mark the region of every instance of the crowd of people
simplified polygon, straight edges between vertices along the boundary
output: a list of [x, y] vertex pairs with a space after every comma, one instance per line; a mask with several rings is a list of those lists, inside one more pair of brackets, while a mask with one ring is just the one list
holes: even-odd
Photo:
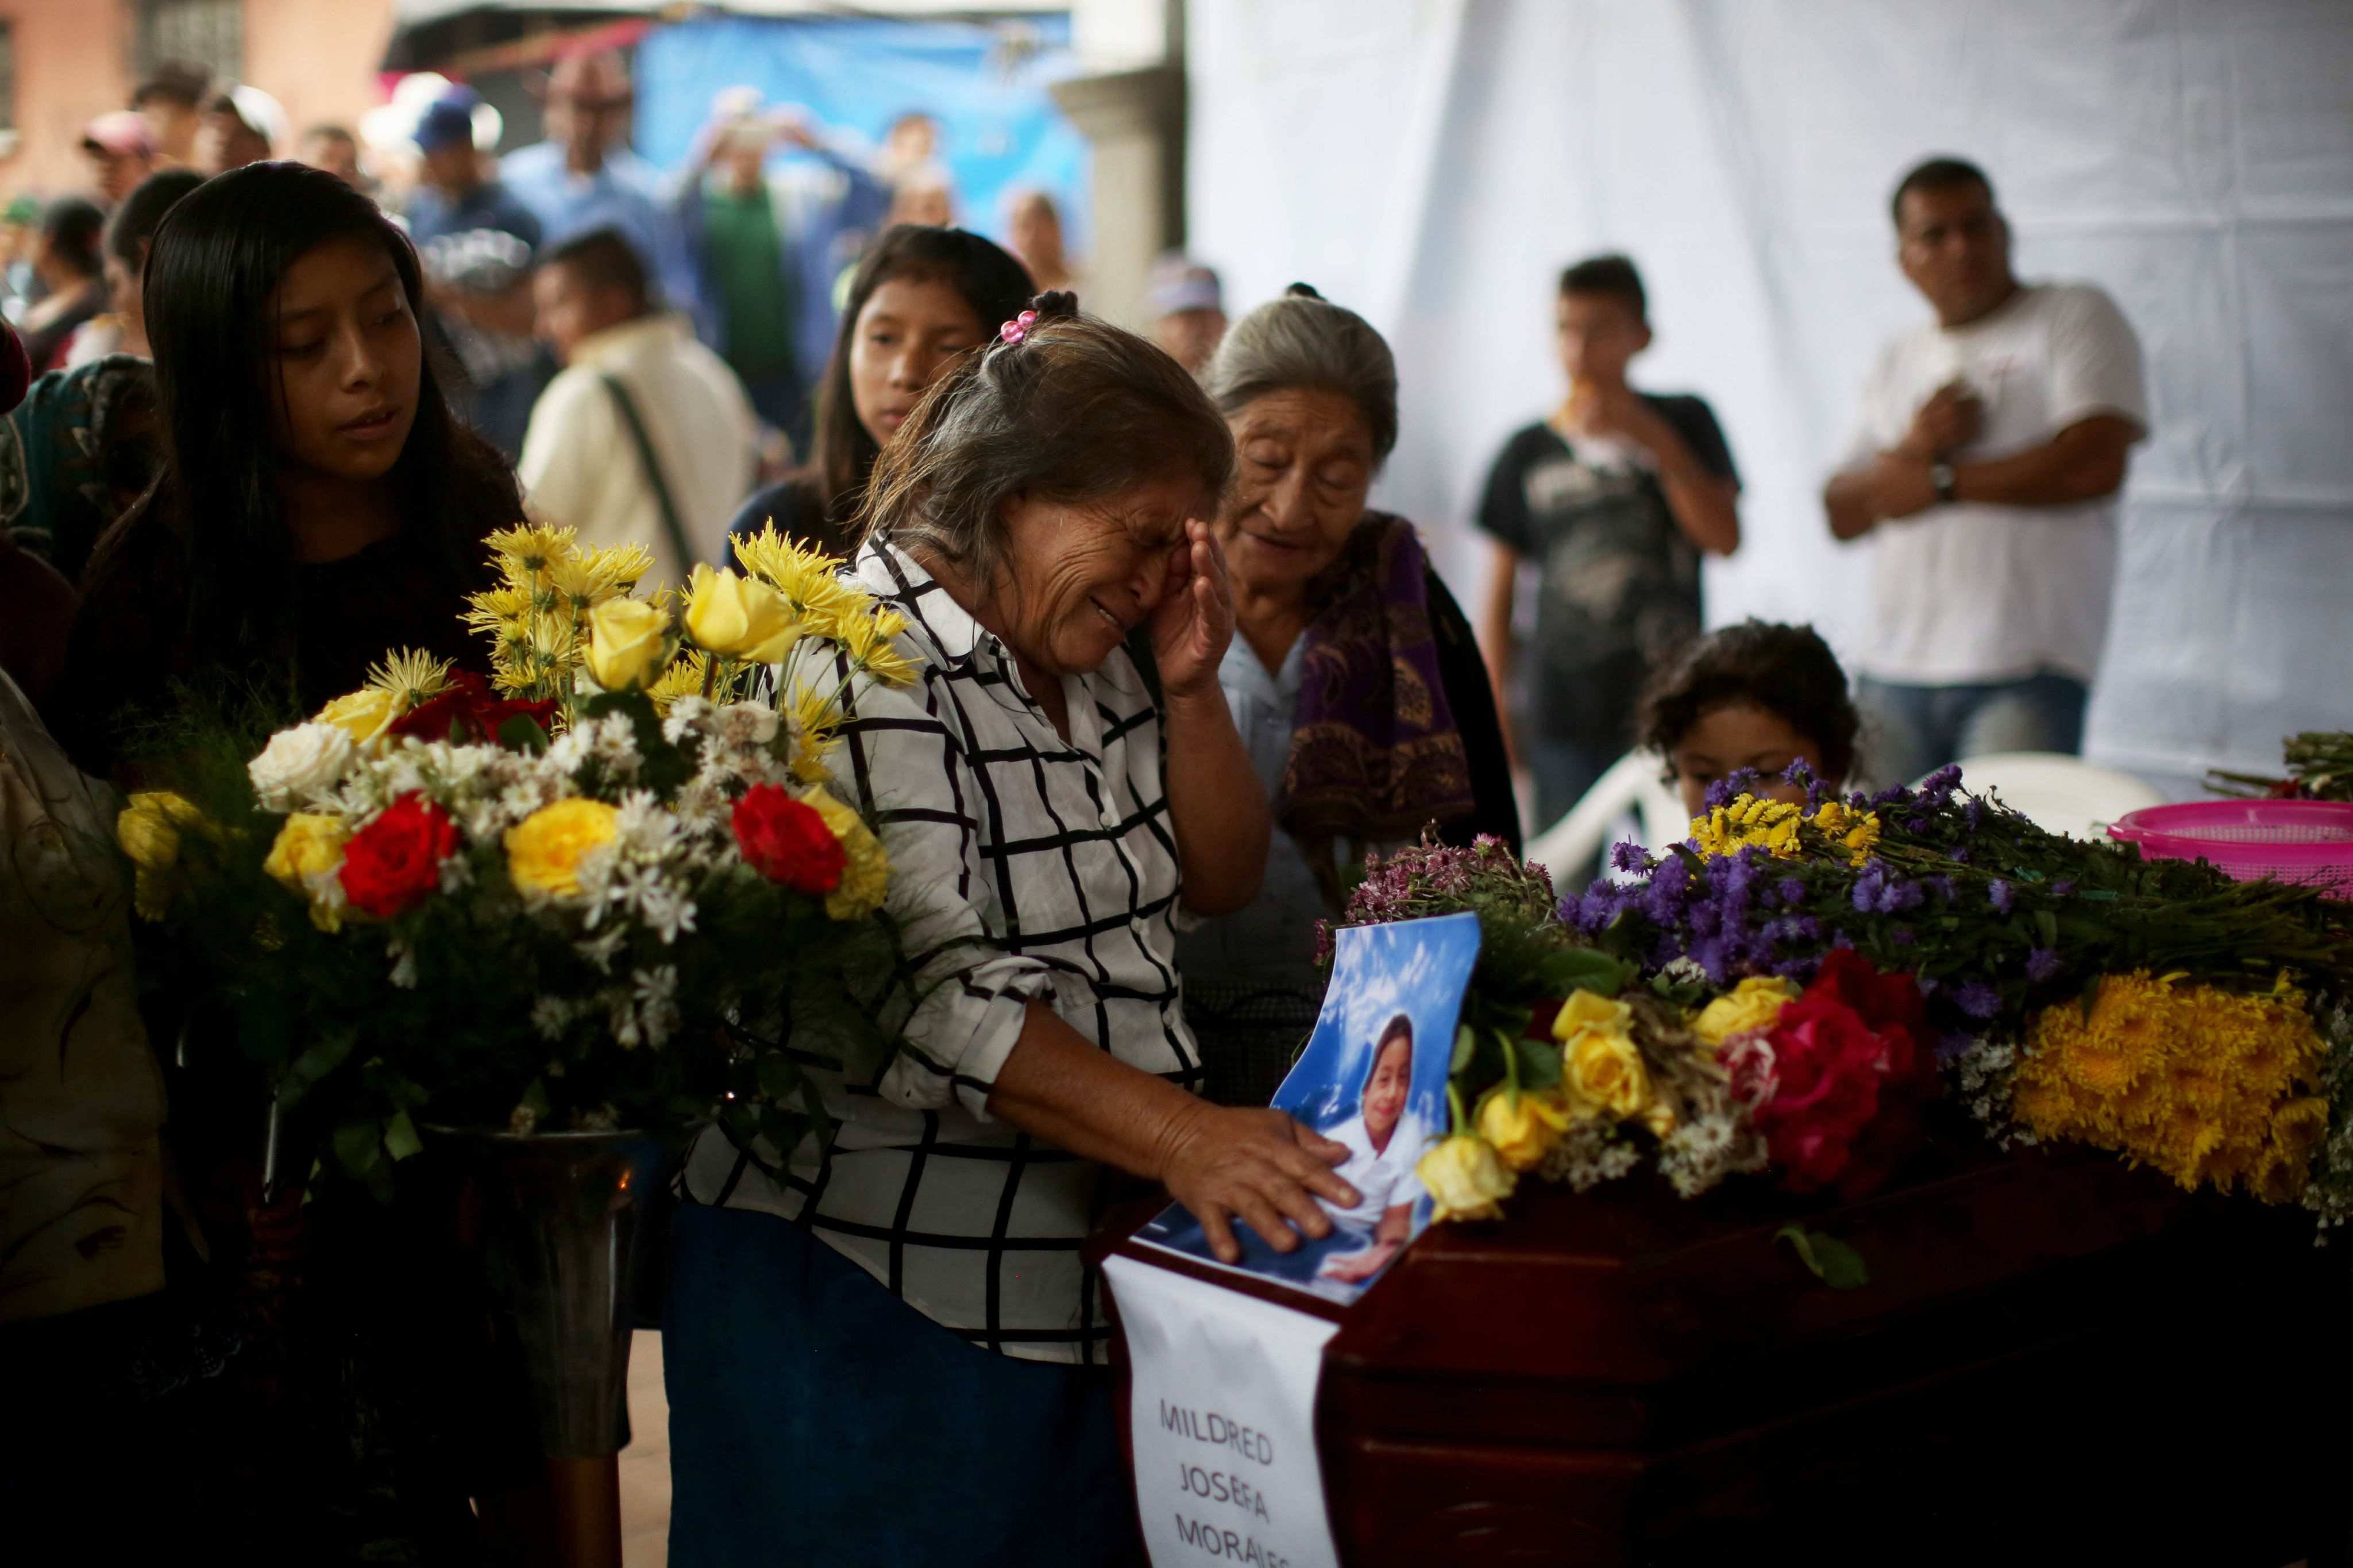
[[[1050, 204], [1024, 205], [1014, 250], [945, 223], [919, 126], [895, 127], [896, 185], [805, 122], [724, 104], [676, 191], [627, 151], [628, 79], [613, 56], [581, 56], [554, 72], [547, 141], [486, 166], [475, 102], [453, 92], [419, 116], [420, 183], [396, 220], [330, 132], [273, 162], [285, 133], [249, 89], [160, 80], [91, 131], [94, 199], [43, 213], [20, 336], [29, 390], [0, 437], [0, 829], [102, 826], [105, 790], [169, 783], [136, 727], [212, 684], [311, 713], [398, 647], [481, 665], [460, 616], [491, 532], [531, 518], [647, 551], [671, 584], [767, 521], [827, 550], [902, 618], [912, 687], [852, 684], [833, 785], [883, 833], [897, 913], [961, 933], [918, 956], [925, 1001], [871, 1082], [813, 1069], [838, 1135], [779, 1150], [705, 1126], [681, 1170], [665, 1315], [678, 1561], [1123, 1561], [1128, 1529], [1094, 1279], [1078, 1252], [1114, 1172], [1174, 1196], [1229, 1257], [1237, 1221], [1286, 1250], [1361, 1197], [1337, 1173], [1349, 1151], [1265, 1107], [1321, 1001], [1314, 935], [1365, 858], [1436, 833], [1520, 844], [1515, 763], [1548, 822], [1631, 745], [1655, 747], [1692, 802], [1736, 770], [1852, 777], [1866, 733], [1891, 780], [1984, 748], [2073, 750], [2107, 606], [2117, 487], [2147, 417], [2132, 331], [2096, 288], [2021, 283], [1989, 179], [1950, 158], [1912, 169], [1893, 196], [1897, 258], [1936, 317], [1888, 345], [1823, 505], [1838, 537], [1882, 536], [1859, 684], [1809, 628], [1745, 624], [1705, 634], [1700, 558], [1740, 547], [1738, 468], [1706, 402], [1634, 387], [1651, 307], [1632, 261], [1599, 256], [1562, 273], [1556, 321], [1567, 396], [1497, 456], [1477, 510], [1504, 564], [1474, 628], [1404, 520], [1369, 505], [1399, 431], [1398, 365], [1371, 323], [1303, 283], [1227, 322], [1215, 273], [1174, 257], [1154, 276], [1151, 338], [1082, 314]], [[0, 1145], [0, 1163], [51, 1181], [79, 1160], [149, 1172], [117, 1194], [135, 1268], [17, 1244], [42, 1217], [7, 1209], [0, 1337], [44, 1351], [47, 1398], [149, 1474], [164, 1541], [227, 1531], [268, 1561], [470, 1560], [528, 1513], [526, 1451], [419, 1210], [264, 1205], [243, 1133], [261, 1122], [234, 1051], [167, 1050], [132, 1006], [88, 1009], [88, 978], [132, 962], [118, 868], [0, 858], [8, 916], [42, 938], [0, 950], [0, 1098], [34, 1065], [108, 1046], [153, 1068], [134, 1094], [58, 1100], [42, 1142]], [[17, 1461], [88, 1498], [68, 1443]], [[818, 154], [814, 184], [780, 180], [768, 155], [783, 143]], [[100, 304], [118, 323], [101, 353], [63, 364]], [[763, 472], [764, 426], [801, 458]]]

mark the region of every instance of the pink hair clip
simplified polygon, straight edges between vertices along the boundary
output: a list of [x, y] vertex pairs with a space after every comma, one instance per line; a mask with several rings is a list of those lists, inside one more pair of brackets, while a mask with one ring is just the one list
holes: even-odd
[[1025, 310], [1013, 320], [1004, 322], [1000, 328], [1000, 341], [1008, 345], [1017, 345], [1025, 341], [1029, 330], [1037, 321], [1037, 311]]

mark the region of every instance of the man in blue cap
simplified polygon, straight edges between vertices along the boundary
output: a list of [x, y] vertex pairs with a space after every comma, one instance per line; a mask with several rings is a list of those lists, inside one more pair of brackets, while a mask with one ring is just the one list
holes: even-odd
[[436, 323], [469, 374], [473, 395], [466, 416], [479, 432], [512, 460], [518, 457], [531, 408], [554, 367], [534, 340], [530, 280], [532, 258], [543, 238], [539, 218], [498, 180], [485, 178], [476, 140], [475, 115], [481, 100], [469, 89], [457, 89], [428, 104], [412, 136], [422, 154], [422, 175], [405, 215], [425, 268]]

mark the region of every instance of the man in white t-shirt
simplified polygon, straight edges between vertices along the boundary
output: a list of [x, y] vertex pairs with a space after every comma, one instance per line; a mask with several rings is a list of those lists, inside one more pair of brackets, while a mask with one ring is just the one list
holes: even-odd
[[1823, 492], [1830, 527], [1841, 541], [1877, 532], [1873, 609], [1859, 658], [1859, 699], [1878, 722], [1871, 772], [1890, 783], [1906, 782], [1957, 758], [2012, 751], [2078, 752], [2088, 693], [2105, 637], [2116, 562], [2117, 502], [2130, 447], [2147, 434], [2147, 406], [2138, 340], [2106, 293], [2089, 284], [2021, 284], [2010, 268], [2010, 233], [1984, 173], [1962, 160], [1937, 157], [1909, 171], [1893, 196], [1900, 267], [1937, 315], [1887, 344], [1867, 384], [1847, 461]]

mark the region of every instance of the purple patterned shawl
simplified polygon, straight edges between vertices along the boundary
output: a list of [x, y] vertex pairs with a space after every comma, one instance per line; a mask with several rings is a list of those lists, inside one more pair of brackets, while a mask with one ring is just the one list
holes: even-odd
[[1321, 882], [1332, 859], [1331, 840], [1344, 837], [1361, 844], [1414, 838], [1432, 820], [1443, 824], [1472, 814], [1475, 805], [1467, 755], [1444, 689], [1428, 605], [1427, 560], [1409, 522], [1391, 515], [1368, 511], [1351, 534], [1339, 556], [1315, 585], [1290, 746], [1274, 806], [1277, 820], [1301, 845]]

